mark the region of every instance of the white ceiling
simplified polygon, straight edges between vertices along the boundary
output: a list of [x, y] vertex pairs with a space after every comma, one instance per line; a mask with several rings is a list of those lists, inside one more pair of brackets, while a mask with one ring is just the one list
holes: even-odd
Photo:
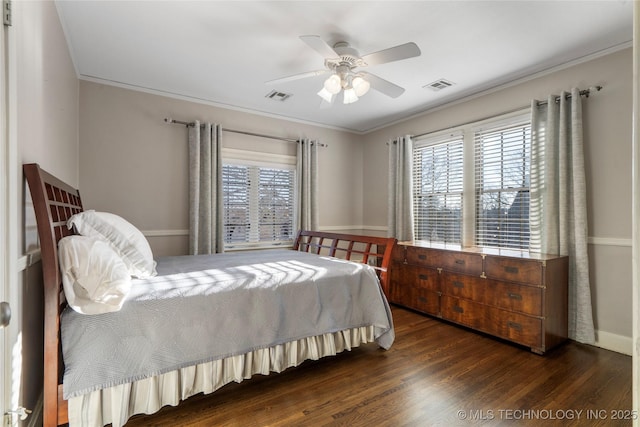
[[[79, 78], [187, 98], [202, 102], [358, 132], [365, 132], [446, 103], [577, 60], [632, 45], [632, 1], [344, 1], [84, 1], [60, 0], [56, 3]], [[343, 105], [340, 98], [328, 108], [320, 108], [321, 100], [316, 94], [327, 76], [319, 76], [273, 85], [265, 84], [268, 80], [324, 68], [323, 57], [299, 39], [300, 35], [319, 35], [331, 45], [339, 41], [347, 41], [363, 55], [408, 42], [416, 42], [422, 53], [420, 57], [373, 66], [366, 70], [407, 89], [400, 97], [394, 99], [372, 90], [353, 104]], [[455, 82], [452, 87], [436, 92], [423, 86], [442, 78]], [[293, 95], [283, 103], [264, 97], [273, 89]]]

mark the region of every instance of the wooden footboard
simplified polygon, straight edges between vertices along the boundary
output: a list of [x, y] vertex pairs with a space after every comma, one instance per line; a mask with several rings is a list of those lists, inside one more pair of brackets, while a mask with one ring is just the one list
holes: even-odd
[[[64, 370], [61, 348], [60, 331], [60, 315], [65, 306], [61, 297], [62, 283], [58, 263], [57, 245], [60, 239], [73, 233], [67, 227], [67, 220], [73, 215], [83, 210], [79, 191], [41, 169], [38, 164], [24, 164], [23, 169], [32, 197], [41, 249], [43, 272], [44, 298], [44, 381], [43, 426], [48, 427], [62, 425], [68, 423], [68, 406], [63, 397], [62, 375]], [[300, 231], [296, 237], [294, 249], [302, 251], [333, 256], [369, 264], [378, 271], [381, 283], [386, 292], [387, 280], [387, 270], [396, 239], [354, 235], [306, 231]]]

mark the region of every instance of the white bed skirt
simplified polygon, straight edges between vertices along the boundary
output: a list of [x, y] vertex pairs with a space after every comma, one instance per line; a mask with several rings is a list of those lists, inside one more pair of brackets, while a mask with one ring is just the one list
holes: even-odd
[[330, 356], [366, 343], [374, 341], [374, 327], [362, 327], [303, 339], [263, 349], [259, 349], [245, 354], [191, 366], [157, 376], [92, 392], [84, 395], [72, 398], [68, 401], [69, 419], [69, 426], [100, 427], [112, 423], [114, 427], [121, 427], [134, 414], [153, 414], [166, 405], [176, 406], [182, 400], [199, 393], [208, 394], [233, 381], [240, 382], [256, 374], [268, 375], [272, 372], [281, 372], [287, 368], [296, 366], [306, 360], [316, 360], [323, 357]]

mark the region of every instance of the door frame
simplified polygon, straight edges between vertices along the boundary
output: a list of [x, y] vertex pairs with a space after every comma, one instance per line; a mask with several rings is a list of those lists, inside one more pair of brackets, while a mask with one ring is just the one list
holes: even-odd
[[[18, 170], [17, 129], [17, 56], [15, 33], [11, 26], [4, 25], [0, 35], [0, 67], [3, 77], [0, 81], [0, 162], [2, 170], [0, 174], [0, 248], [5, 255], [0, 259], [0, 300], [9, 302], [12, 312], [10, 324], [0, 332], [0, 357], [2, 357], [2, 372], [0, 376], [1, 398], [0, 405], [0, 413], [3, 417], [3, 425], [7, 425], [4, 416], [7, 411], [16, 409], [21, 406], [22, 373], [21, 302], [20, 288], [18, 279], [19, 237], [20, 224], [19, 219], [19, 191], [21, 174]], [[10, 425], [17, 425], [19, 417], [13, 416]]]
[[[634, 0], [633, 7], [633, 100], [632, 125], [632, 301], [632, 317], [633, 321], [632, 332], [632, 412], [637, 415], [640, 408], [640, 286], [640, 153], [640, 84], [638, 80], [640, 76], [640, 4]], [[633, 421], [633, 427], [640, 426], [640, 421], [636, 416]]]

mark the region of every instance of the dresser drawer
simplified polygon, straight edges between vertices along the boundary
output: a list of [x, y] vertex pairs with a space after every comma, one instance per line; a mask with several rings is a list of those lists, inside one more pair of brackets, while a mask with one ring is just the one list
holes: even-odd
[[520, 314], [506, 311], [495, 308], [487, 308], [487, 315], [488, 317], [485, 322], [486, 332], [497, 336], [529, 347], [535, 350], [540, 350], [543, 346], [543, 324], [541, 319]]
[[456, 297], [467, 299], [492, 306], [537, 316], [542, 316], [543, 304], [542, 306], [543, 292], [542, 288], [492, 280], [444, 272], [442, 275], [442, 293]]
[[430, 290], [435, 291], [439, 291], [439, 284], [438, 271], [434, 269], [420, 267], [412, 265], [402, 265], [402, 268], [397, 269], [394, 273], [394, 281], [406, 285]]
[[438, 316], [440, 313], [440, 293], [421, 288], [407, 286], [405, 287], [395, 287], [392, 289], [392, 293], [395, 303], [401, 305], [411, 308], [418, 311]]
[[417, 247], [408, 247], [406, 251], [406, 259], [409, 264], [425, 266], [436, 268], [441, 267], [438, 261], [440, 256], [439, 253], [440, 251], [432, 249]]
[[448, 251], [424, 248], [414, 247], [407, 249], [406, 257], [408, 263], [422, 265], [437, 268], [441, 268], [445, 270], [481, 276], [482, 272], [482, 256], [478, 254], [472, 254], [453, 251]]
[[491, 256], [487, 255], [485, 259], [485, 275], [489, 278], [530, 284], [535, 285], [542, 285], [543, 269], [542, 262], [535, 260], [530, 260]]
[[441, 312], [442, 318], [521, 344], [536, 350], [542, 350], [542, 320], [538, 318], [507, 311], [466, 300], [445, 295], [441, 295]]
[[402, 245], [395, 245], [392, 251], [392, 253], [391, 258], [392, 262], [403, 263], [405, 260], [405, 250], [406, 246]]
[[465, 299], [456, 298], [449, 295], [441, 294], [441, 314], [442, 318], [467, 326], [480, 330], [485, 330], [485, 309], [483, 305], [477, 304]]

